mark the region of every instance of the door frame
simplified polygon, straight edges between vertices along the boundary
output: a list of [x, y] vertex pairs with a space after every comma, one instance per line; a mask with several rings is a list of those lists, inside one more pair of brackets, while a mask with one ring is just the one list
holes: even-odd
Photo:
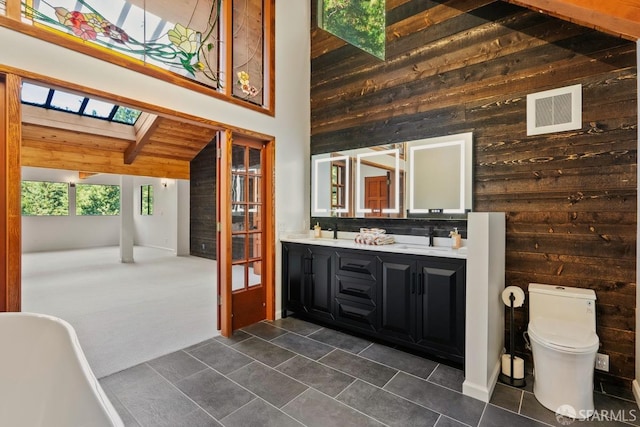
[[[233, 334], [232, 317], [232, 252], [231, 169], [232, 159], [233, 131], [229, 130], [220, 133], [218, 149], [217, 169], [218, 177], [217, 205], [218, 215], [217, 225], [218, 277], [218, 288], [220, 293], [219, 312], [219, 327], [223, 336], [229, 337]], [[236, 132], [240, 136], [262, 142], [264, 153], [263, 165], [264, 195], [264, 215], [265, 219], [263, 235], [264, 257], [262, 278], [266, 296], [265, 319], [270, 320], [275, 320], [275, 185], [275, 140], [257, 138]]]
[[[0, 65], [0, 79], [7, 88], [4, 92], [0, 91], [0, 152], [3, 156], [0, 161], [0, 207], [7, 207], [0, 210], [0, 243], [6, 252], [0, 263], [4, 268], [0, 275], [0, 311], [21, 311], [21, 265], [22, 255], [21, 208], [20, 204], [21, 190], [21, 170], [22, 164], [20, 158], [22, 135], [21, 111], [22, 107], [20, 97], [22, 79], [58, 88], [84, 93], [90, 96], [110, 101], [156, 114], [160, 116], [175, 117], [190, 123], [220, 130], [222, 134], [233, 132], [266, 142], [265, 167], [270, 172], [264, 175], [270, 182], [270, 188], [265, 207], [271, 226], [265, 229], [265, 271], [264, 276], [267, 281], [266, 308], [267, 319], [275, 320], [275, 230], [274, 226], [275, 204], [274, 193], [275, 138], [272, 136], [160, 106], [147, 103], [124, 96], [113, 94], [74, 83], [11, 67]], [[215, 294], [212, 298], [212, 304], [218, 304]], [[220, 329], [220, 323], [216, 326]]]

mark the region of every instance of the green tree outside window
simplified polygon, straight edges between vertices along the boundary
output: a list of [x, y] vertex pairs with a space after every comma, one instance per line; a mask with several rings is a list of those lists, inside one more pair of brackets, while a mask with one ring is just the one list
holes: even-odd
[[67, 183], [44, 182], [38, 181], [22, 181], [21, 186], [21, 211], [23, 216], [63, 216], [69, 214], [68, 187]]
[[386, 27], [385, 12], [385, 0], [319, 0], [319, 26], [325, 30], [353, 45], [381, 59], [385, 60], [385, 31]]
[[141, 185], [141, 215], [145, 216], [153, 214], [153, 185]]
[[120, 211], [120, 188], [116, 185], [76, 184], [76, 215], [88, 216], [92, 215], [101, 216], [108, 216], [119, 215]]

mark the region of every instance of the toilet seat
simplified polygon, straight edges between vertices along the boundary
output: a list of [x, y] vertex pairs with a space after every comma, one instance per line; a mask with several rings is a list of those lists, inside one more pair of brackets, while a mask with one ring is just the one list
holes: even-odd
[[564, 353], [579, 354], [590, 353], [596, 351], [599, 346], [599, 339], [595, 332], [581, 324], [561, 319], [557, 319], [542, 317], [537, 317], [530, 322], [528, 326], [528, 333], [531, 338], [544, 346]]

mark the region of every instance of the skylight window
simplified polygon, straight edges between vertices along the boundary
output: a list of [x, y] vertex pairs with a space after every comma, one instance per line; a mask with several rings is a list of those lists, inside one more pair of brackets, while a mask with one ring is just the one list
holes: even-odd
[[95, 117], [103, 118], [107, 119], [113, 111], [115, 106], [115, 104], [93, 99], [89, 99], [84, 110], [84, 115]]
[[51, 107], [61, 110], [73, 112], [78, 113], [82, 106], [84, 98], [80, 96], [63, 92], [58, 90], [56, 90], [51, 100]]
[[318, 14], [320, 27], [349, 43], [381, 59], [385, 60], [385, 37], [386, 23], [385, 0], [361, 0], [357, 1], [345, 0], [319, 0], [319, 7]]
[[76, 114], [88, 117], [96, 118], [126, 124], [133, 125], [141, 113], [141, 111], [127, 107], [117, 105], [108, 102], [81, 96], [24, 82], [23, 85], [21, 99], [24, 104]]

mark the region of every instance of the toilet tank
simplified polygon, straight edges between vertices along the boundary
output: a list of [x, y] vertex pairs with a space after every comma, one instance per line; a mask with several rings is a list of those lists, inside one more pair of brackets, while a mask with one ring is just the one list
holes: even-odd
[[529, 296], [529, 319], [530, 323], [535, 317], [547, 317], [571, 321], [586, 325], [594, 331], [596, 330], [596, 325], [595, 304], [596, 296], [594, 291], [590, 289], [531, 283], [528, 288]]

